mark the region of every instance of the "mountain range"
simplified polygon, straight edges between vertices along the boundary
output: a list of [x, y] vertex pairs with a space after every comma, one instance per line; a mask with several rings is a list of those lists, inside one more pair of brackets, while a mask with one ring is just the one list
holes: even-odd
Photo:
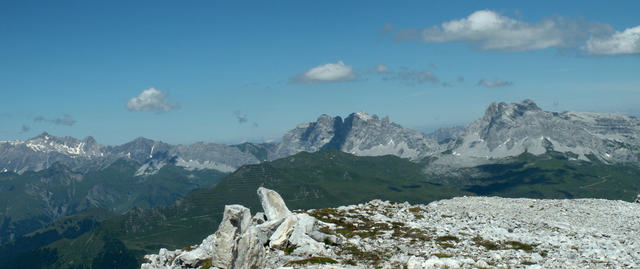
[[576, 112], [554, 112], [542, 111], [531, 99], [514, 103], [493, 103], [486, 110], [483, 116], [464, 127], [442, 129], [430, 134], [424, 134], [392, 122], [386, 117], [382, 118], [361, 112], [351, 114], [345, 118], [322, 115], [314, 122], [304, 123], [284, 134], [280, 142], [272, 143], [229, 145], [201, 142], [188, 145], [174, 145], [143, 138], [138, 138], [126, 144], [115, 146], [100, 145], [91, 136], [82, 140], [70, 137], [56, 137], [46, 133], [24, 141], [0, 141], [0, 171], [19, 173], [42, 170], [58, 162], [80, 172], [106, 167], [119, 159], [129, 159], [141, 163], [135, 175], [153, 174], [165, 165], [172, 164], [189, 169], [214, 169], [228, 174], [243, 165], [286, 157], [302, 151], [313, 152], [328, 148], [334, 148], [359, 156], [371, 156], [392, 155], [416, 161], [434, 157], [441, 166], [467, 167], [490, 162], [504, 157], [517, 156], [525, 152], [539, 155], [551, 150], [559, 152], [571, 153], [575, 159], [586, 160], [596, 159], [608, 163], [638, 163], [640, 159], [640, 119], [633, 117], [615, 114]]
[[[461, 195], [495, 195], [507, 197], [554, 198], [594, 197], [612, 199], [632, 199], [639, 188], [634, 180], [640, 173], [640, 119], [624, 115], [582, 112], [544, 112], [531, 99], [514, 103], [492, 103], [482, 116], [466, 126], [442, 129], [426, 134], [363, 112], [353, 113], [344, 118], [322, 115], [314, 122], [300, 124], [283, 135], [279, 142], [230, 145], [201, 142], [188, 145], [173, 145], [140, 137], [123, 145], [109, 146], [99, 144], [91, 136], [81, 140], [71, 137], [58, 137], [45, 133], [27, 140], [0, 142], [0, 241], [6, 250], [25, 244], [24, 251], [8, 251], [12, 256], [51, 243], [65, 262], [82, 259], [84, 264], [90, 261], [107, 242], [122, 244], [141, 253], [157, 250], [158, 246], [179, 247], [205, 235], [219, 220], [220, 205], [247, 201], [245, 190], [265, 185], [282, 192], [284, 197], [299, 209], [357, 203], [380, 197], [400, 202], [405, 201], [424, 202]], [[68, 216], [81, 214], [93, 208], [101, 208], [124, 215], [108, 220], [94, 233], [65, 236], [67, 227], [53, 236], [50, 228], [39, 230]], [[76, 256], [81, 250], [67, 245], [79, 240], [91, 246], [81, 259]], [[359, 188], [371, 195], [361, 197], [349, 192]], [[28, 243], [48, 235], [41, 245]], [[96, 219], [90, 219], [91, 227], [96, 227]], [[93, 239], [109, 235], [115, 238]], [[177, 236], [166, 235], [169, 230]]]

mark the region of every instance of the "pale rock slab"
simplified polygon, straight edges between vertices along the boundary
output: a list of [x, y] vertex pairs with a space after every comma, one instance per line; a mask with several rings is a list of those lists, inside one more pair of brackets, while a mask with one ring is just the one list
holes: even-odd
[[292, 214], [284, 202], [281, 196], [276, 192], [272, 190], [260, 187], [257, 191], [259, 197], [265, 214], [268, 220], [273, 220], [286, 217]]
[[227, 205], [225, 208], [223, 219], [219, 226], [218, 230], [215, 234], [216, 238], [213, 256], [213, 265], [217, 267], [226, 268], [231, 268], [233, 262], [234, 256], [233, 250], [239, 235], [246, 230], [251, 222], [250, 210], [244, 206], [238, 205]]
[[293, 215], [288, 215], [284, 220], [278, 227], [274, 233], [273, 233], [269, 239], [269, 246], [272, 248], [280, 248], [285, 247], [287, 243], [297, 221], [297, 217]]

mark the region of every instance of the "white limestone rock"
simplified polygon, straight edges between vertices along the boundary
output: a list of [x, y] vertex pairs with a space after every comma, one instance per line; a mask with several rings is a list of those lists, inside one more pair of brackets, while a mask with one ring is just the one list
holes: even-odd
[[203, 240], [201, 244], [197, 246], [193, 249], [189, 251], [185, 251], [176, 257], [173, 263], [174, 264], [193, 267], [195, 268], [202, 261], [208, 260], [212, 258], [216, 237], [214, 233]]
[[291, 215], [290, 211], [284, 202], [281, 196], [276, 192], [272, 190], [260, 187], [257, 191], [259, 197], [267, 220], [273, 220], [277, 219], [284, 218]]
[[[291, 268], [292, 262], [301, 262], [312, 257], [323, 258], [338, 264], [302, 265], [293, 267], [314, 268], [475, 268], [493, 267], [502, 268], [634, 268], [640, 266], [640, 204], [617, 201], [591, 199], [561, 200], [512, 199], [492, 197], [461, 197], [433, 202], [428, 205], [414, 205], [376, 200], [367, 203], [320, 211], [310, 210], [305, 213], [293, 213], [258, 224], [257, 219], [265, 219], [258, 214], [252, 222], [247, 208], [236, 205], [226, 207], [224, 219], [217, 232], [191, 251], [162, 249], [158, 254], [144, 256], [149, 262], [140, 267], [145, 269], [168, 268], [195, 268], [211, 257], [215, 266], [222, 268]], [[324, 244], [325, 239], [335, 238], [332, 244]]]
[[283, 222], [279, 225], [275, 232], [273, 233], [269, 239], [269, 246], [272, 248], [281, 248], [286, 246], [290, 236], [294, 229], [294, 226], [299, 219], [294, 215], [290, 215], [285, 217]]
[[238, 241], [234, 252], [236, 255], [232, 268], [243, 269], [259, 269], [264, 268], [266, 252], [264, 246], [265, 241], [262, 236], [262, 232], [257, 226], [253, 226], [246, 232], [241, 235]]
[[233, 263], [234, 255], [233, 251], [239, 236], [248, 228], [251, 221], [251, 217], [249, 209], [240, 205], [227, 205], [225, 208], [223, 219], [215, 235], [216, 237], [213, 254], [213, 265], [217, 267], [226, 268], [231, 268]]

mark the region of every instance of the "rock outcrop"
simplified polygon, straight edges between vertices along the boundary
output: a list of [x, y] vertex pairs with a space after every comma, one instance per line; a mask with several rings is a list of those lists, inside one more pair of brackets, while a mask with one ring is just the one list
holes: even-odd
[[305, 213], [292, 213], [287, 207], [282, 198], [277, 192], [262, 187], [257, 190], [264, 212], [258, 212], [252, 217], [248, 208], [240, 205], [229, 205], [225, 206], [224, 216], [215, 234], [210, 235], [199, 245], [183, 250], [170, 251], [162, 248], [158, 254], [146, 255], [145, 259], [149, 262], [142, 265], [141, 269], [170, 268], [196, 268], [210, 266], [217, 268], [240, 268], [244, 269], [263, 268], [268, 265], [267, 254], [274, 252], [294, 252], [303, 255], [316, 255], [321, 254], [332, 255], [331, 251], [327, 250], [325, 243], [337, 243], [337, 237], [323, 233], [317, 230], [323, 225], [329, 228], [330, 224], [321, 224], [314, 218]]
[[249, 210], [239, 205], [227, 206], [219, 230], [205, 239], [200, 245], [184, 250], [170, 251], [162, 248], [158, 254], [144, 256], [150, 263], [142, 264], [142, 269], [163, 268], [428, 268], [637, 268], [640, 264], [640, 205], [636, 203], [594, 199], [560, 200], [515, 199], [491, 197], [461, 197], [433, 202], [427, 205], [414, 205], [373, 200], [367, 203], [334, 208], [289, 212], [279, 194], [260, 187], [260, 199], [268, 214], [258, 213], [248, 221]]

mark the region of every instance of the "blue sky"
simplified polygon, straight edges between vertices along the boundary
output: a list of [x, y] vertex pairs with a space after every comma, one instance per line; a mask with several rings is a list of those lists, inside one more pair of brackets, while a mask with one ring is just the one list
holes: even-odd
[[605, 112], [640, 115], [640, 21], [637, 15], [639, 1], [528, 1], [413, 1], [409, 2], [347, 1], [181, 1], [0, 1], [0, 140], [26, 139], [45, 131], [57, 136], [94, 137], [102, 144], [120, 144], [140, 136], [176, 143], [203, 141], [233, 143], [277, 138], [300, 122], [314, 121], [320, 114], [347, 116], [350, 112], [363, 111], [388, 117], [404, 126], [426, 130], [468, 123], [480, 116], [491, 102], [531, 99], [544, 109], [558, 111], [571, 110]]

